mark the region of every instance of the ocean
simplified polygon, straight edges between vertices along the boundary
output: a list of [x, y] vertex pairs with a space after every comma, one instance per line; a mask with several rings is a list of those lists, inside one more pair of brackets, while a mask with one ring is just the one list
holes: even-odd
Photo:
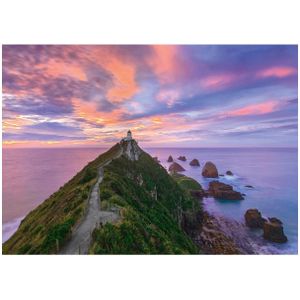
[[[258, 230], [245, 229], [249, 235], [255, 237], [252, 242], [259, 241], [258, 253], [293, 254], [298, 254], [298, 159], [297, 149], [291, 148], [194, 148], [145, 148], [147, 152], [153, 156], [157, 156], [163, 166], [168, 167], [167, 159], [170, 154], [176, 159], [180, 154], [188, 157], [186, 162], [178, 161], [186, 170], [184, 174], [197, 180], [203, 187], [207, 188], [210, 180], [201, 177], [201, 170], [206, 161], [212, 161], [217, 167], [220, 174], [225, 174], [218, 180], [233, 185], [234, 189], [246, 195], [244, 200], [238, 201], [218, 200], [211, 198], [205, 198], [203, 202], [206, 210], [214, 216], [224, 218], [243, 224], [245, 211], [249, 208], [258, 208], [264, 217], [277, 217], [284, 223], [284, 231], [289, 241], [285, 244], [277, 244], [263, 241], [261, 236], [262, 232]], [[3, 149], [3, 163], [2, 242], [6, 240], [14, 233], [22, 219], [28, 213], [65, 183], [90, 161], [94, 159], [107, 149], [83, 148], [85, 149]], [[190, 167], [189, 162], [195, 158], [199, 159], [201, 167]], [[231, 170], [235, 176], [225, 176], [226, 170]], [[253, 190], [244, 186], [251, 185]]]

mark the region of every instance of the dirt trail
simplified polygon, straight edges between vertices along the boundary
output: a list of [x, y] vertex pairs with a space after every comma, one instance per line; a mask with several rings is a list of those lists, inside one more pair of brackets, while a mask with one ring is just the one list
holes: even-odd
[[100, 166], [97, 181], [93, 188], [88, 201], [88, 205], [86, 214], [83, 220], [80, 224], [76, 229], [72, 236], [70, 241], [61, 249], [60, 254], [88, 254], [88, 252], [91, 240], [91, 234], [95, 227], [102, 223], [103, 225], [107, 222], [113, 222], [118, 220], [119, 216], [117, 213], [108, 211], [101, 211], [100, 204], [99, 186], [103, 179], [103, 167]]

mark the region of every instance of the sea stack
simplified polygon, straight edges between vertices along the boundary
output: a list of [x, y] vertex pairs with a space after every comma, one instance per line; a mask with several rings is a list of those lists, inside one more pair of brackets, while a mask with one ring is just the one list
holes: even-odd
[[231, 176], [233, 176], [233, 174], [229, 169], [226, 173], [226, 175]]
[[186, 161], [186, 157], [184, 156], [180, 156], [179, 155], [178, 160], [185, 161]]
[[169, 170], [169, 171], [174, 173], [181, 172], [185, 171], [185, 170], [182, 166], [175, 162], [174, 162], [170, 165]]
[[173, 162], [173, 157], [170, 155], [168, 158], [167, 162]]
[[263, 237], [267, 240], [277, 243], [283, 243], [287, 242], [287, 238], [284, 233], [282, 223], [279, 219], [275, 218], [268, 218], [268, 221], [264, 223], [263, 230]]
[[221, 182], [217, 181], [211, 181], [209, 184], [209, 192], [214, 198], [226, 200], [242, 200], [244, 199], [242, 194], [239, 192], [235, 191], [231, 185], [225, 184]]
[[191, 166], [200, 166], [200, 164], [198, 160], [199, 159], [193, 159], [190, 163]]
[[218, 176], [218, 171], [216, 167], [213, 163], [209, 161], [208, 163], [207, 161], [202, 170], [202, 176], [208, 178], [217, 178]]
[[264, 224], [267, 220], [263, 218], [259, 210], [257, 209], [248, 209], [245, 214], [244, 216], [245, 218], [246, 225], [251, 228], [263, 228]]

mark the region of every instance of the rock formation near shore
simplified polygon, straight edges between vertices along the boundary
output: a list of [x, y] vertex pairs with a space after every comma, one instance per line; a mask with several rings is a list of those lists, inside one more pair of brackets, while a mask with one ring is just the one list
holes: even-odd
[[217, 178], [218, 176], [218, 171], [216, 167], [213, 163], [209, 161], [208, 163], [207, 161], [202, 170], [202, 176], [208, 178]]
[[186, 157], [184, 156], [180, 156], [179, 155], [178, 160], [185, 161], [186, 161]]
[[200, 164], [198, 160], [199, 159], [193, 159], [190, 163], [191, 166], [200, 166]]
[[234, 191], [232, 186], [218, 181], [213, 181], [209, 183], [209, 193], [214, 197], [219, 199], [230, 200], [240, 200], [244, 199], [241, 193], [236, 191]]
[[226, 175], [231, 176], [233, 176], [233, 174], [229, 169], [226, 173]]
[[167, 162], [173, 162], [173, 157], [170, 155], [168, 158]]
[[171, 172], [176, 172], [174, 173], [181, 172], [185, 171], [185, 170], [182, 166], [175, 162], [174, 162], [170, 165], [169, 170]]
[[257, 209], [248, 209], [245, 214], [244, 216], [245, 218], [246, 225], [251, 228], [263, 228], [264, 223], [267, 221], [267, 220], [263, 218], [259, 210]]
[[268, 221], [265, 222], [263, 226], [263, 237], [267, 240], [277, 243], [283, 243], [287, 242], [287, 238], [284, 233], [283, 228], [282, 222], [279, 219], [275, 218], [268, 218]]

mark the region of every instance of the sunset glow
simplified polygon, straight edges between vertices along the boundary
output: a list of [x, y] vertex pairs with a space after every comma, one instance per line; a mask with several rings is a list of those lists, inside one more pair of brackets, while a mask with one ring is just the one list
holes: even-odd
[[135, 138], [144, 146], [165, 147], [184, 147], [277, 146], [297, 146], [297, 67], [297, 46], [175, 46], [171, 45], [125, 46], [17, 46], [3, 46], [3, 146], [11, 147], [107, 147], [120, 140], [128, 129], [132, 130]]

